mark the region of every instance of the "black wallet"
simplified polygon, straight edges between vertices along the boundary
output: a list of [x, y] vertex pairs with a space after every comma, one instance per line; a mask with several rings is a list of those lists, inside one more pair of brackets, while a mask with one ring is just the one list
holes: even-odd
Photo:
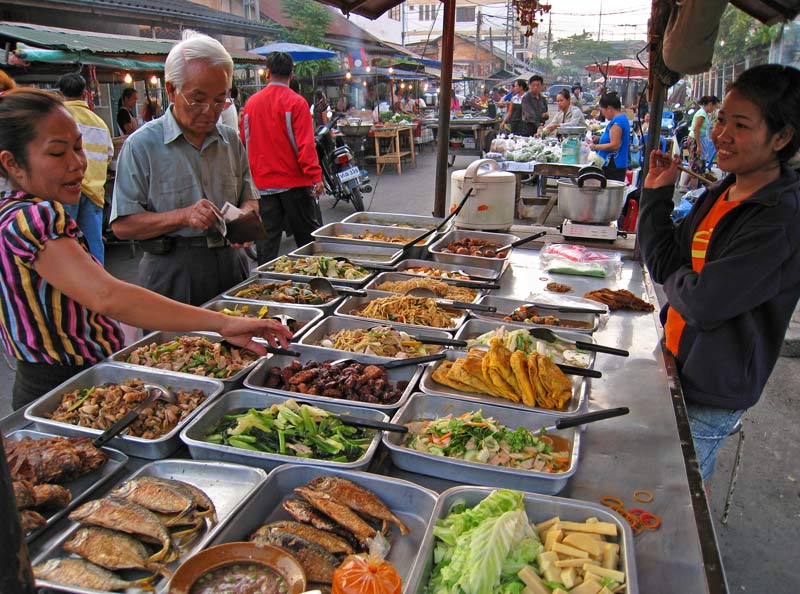
[[246, 214], [232, 221], [226, 221], [227, 231], [225, 237], [231, 244], [241, 244], [251, 242], [257, 240], [262, 240], [267, 238], [266, 232], [262, 223], [258, 215], [255, 212], [251, 211]]

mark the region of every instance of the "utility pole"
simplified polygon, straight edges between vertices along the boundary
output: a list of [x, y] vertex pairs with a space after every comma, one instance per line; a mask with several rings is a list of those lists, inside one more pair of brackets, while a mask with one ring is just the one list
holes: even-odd
[[602, 17], [603, 11], [602, 4], [602, 0], [600, 0], [599, 18], [598, 21], [598, 30], [597, 41], [601, 41], [601, 31]]
[[495, 71], [494, 62], [495, 56], [494, 51], [493, 32], [491, 26], [489, 29], [489, 38], [490, 60], [490, 74], [493, 74]]
[[511, 26], [514, 16], [514, 10], [511, 2], [509, 2], [507, 6], [506, 24], [505, 31], [505, 45], [504, 68], [507, 72], [511, 72], [508, 67], [509, 47], [509, 40], [510, 34], [513, 30]]
[[476, 29], [475, 48], [474, 56], [473, 73], [473, 78], [477, 78], [478, 74], [479, 52], [480, 36], [481, 28], [482, 14], [479, 10], [477, 13]]
[[400, 4], [401, 16], [401, 45], [405, 47], [406, 31], [407, 26], [406, 19], [406, 7], [405, 3]]
[[552, 32], [552, 15], [551, 11], [548, 15], [548, 22], [547, 45], [546, 56], [549, 61], [551, 58], [551, 54]]

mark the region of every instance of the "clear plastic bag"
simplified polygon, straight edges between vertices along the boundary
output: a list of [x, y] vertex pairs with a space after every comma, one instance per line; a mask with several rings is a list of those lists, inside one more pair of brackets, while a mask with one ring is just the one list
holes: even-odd
[[622, 263], [620, 254], [592, 250], [584, 246], [573, 244], [551, 244], [540, 250], [540, 262], [542, 269], [552, 273], [568, 274], [604, 278], [616, 278], [621, 271]]

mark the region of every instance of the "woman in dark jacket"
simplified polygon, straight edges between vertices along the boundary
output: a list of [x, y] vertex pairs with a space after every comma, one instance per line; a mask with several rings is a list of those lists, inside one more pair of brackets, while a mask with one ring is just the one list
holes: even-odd
[[711, 136], [718, 153], [719, 167], [729, 174], [700, 197], [687, 217], [673, 226], [670, 218], [678, 160], [654, 151], [642, 195], [639, 234], [644, 257], [654, 280], [662, 284], [669, 302], [662, 312], [666, 347], [676, 358], [700, 469], [706, 482], [712, 475], [718, 450], [745, 410], [757, 402], [778, 357], [785, 333], [800, 294], [800, 177], [787, 163], [800, 146], [800, 71], [790, 67], [766, 65], [747, 70], [734, 82], [726, 96]]

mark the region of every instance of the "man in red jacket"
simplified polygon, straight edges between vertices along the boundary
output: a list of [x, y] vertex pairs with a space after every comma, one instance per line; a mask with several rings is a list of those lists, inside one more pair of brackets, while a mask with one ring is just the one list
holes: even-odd
[[268, 238], [256, 244], [259, 265], [278, 257], [284, 220], [287, 220], [298, 247], [312, 241], [311, 233], [321, 225], [316, 213], [316, 200], [323, 191], [322, 174], [316, 150], [313, 126], [308, 103], [288, 87], [293, 71], [293, 59], [288, 53], [274, 52], [267, 55], [268, 83], [266, 87], [252, 96], [244, 106], [241, 121], [241, 137], [247, 149], [252, 176], [260, 195], [260, 213]]

